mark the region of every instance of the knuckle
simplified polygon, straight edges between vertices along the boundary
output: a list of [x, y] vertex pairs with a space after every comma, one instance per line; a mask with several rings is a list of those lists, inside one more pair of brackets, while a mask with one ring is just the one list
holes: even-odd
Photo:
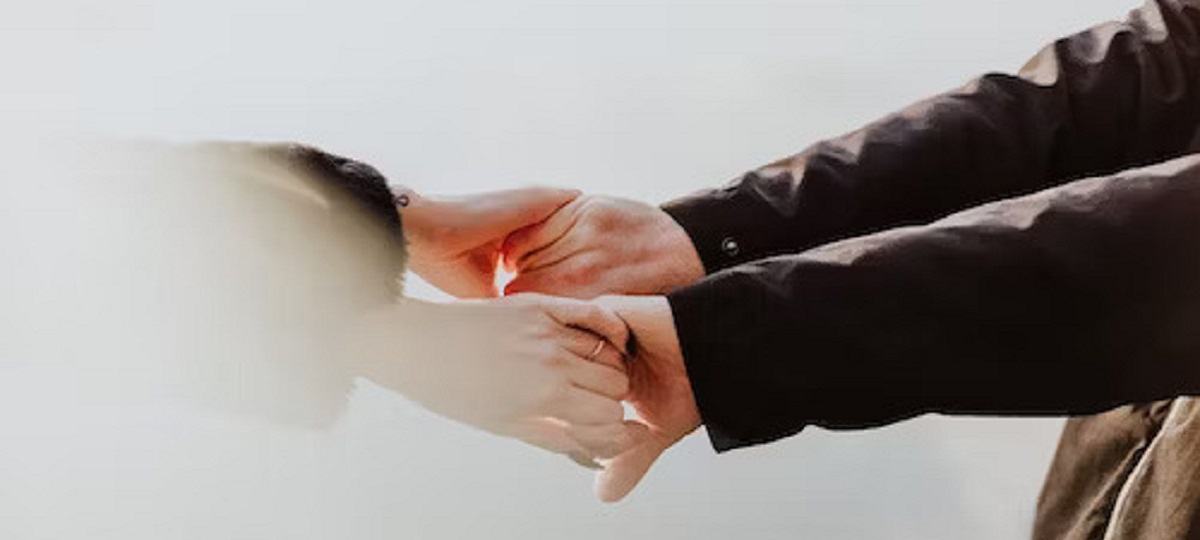
[[593, 304], [596, 308], [595, 316], [597, 320], [608, 326], [608, 328], [612, 329], [625, 328], [624, 320], [619, 317], [613, 310], [598, 304]]
[[603, 329], [607, 337], [613, 344], [619, 348], [623, 348], [628, 337], [628, 328], [624, 320], [615, 313], [609, 309], [597, 306], [597, 312], [594, 319], [599, 327]]
[[639, 220], [642, 219], [640, 208], [625, 200], [614, 198], [605, 198], [595, 204], [591, 221], [600, 233], [610, 234], [618, 232], [627, 232], [638, 225]]

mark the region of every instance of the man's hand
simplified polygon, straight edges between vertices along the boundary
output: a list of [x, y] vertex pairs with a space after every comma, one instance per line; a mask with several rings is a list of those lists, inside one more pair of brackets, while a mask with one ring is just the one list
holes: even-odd
[[427, 281], [446, 292], [458, 297], [494, 297], [499, 294], [495, 282], [504, 239], [516, 230], [538, 224], [578, 196], [579, 191], [548, 188], [526, 188], [486, 193], [458, 198], [422, 197], [408, 191], [397, 193], [410, 257], [409, 267]]
[[611, 459], [597, 476], [596, 491], [598, 497], [605, 502], [619, 501], [634, 488], [660, 454], [700, 426], [701, 420], [684, 364], [670, 306], [664, 296], [608, 296], [597, 299], [596, 303], [616, 313], [628, 326], [631, 357], [627, 364], [630, 386], [627, 399], [637, 411], [641, 421], [626, 421], [628, 425], [641, 431], [632, 447]]
[[543, 222], [521, 230], [508, 237], [504, 247], [505, 264], [518, 275], [505, 289], [506, 294], [531, 291], [585, 299], [607, 294], [661, 294], [696, 281], [704, 276], [704, 268], [688, 234], [667, 214], [659, 208], [635, 201], [601, 196], [583, 196], [575, 199]]

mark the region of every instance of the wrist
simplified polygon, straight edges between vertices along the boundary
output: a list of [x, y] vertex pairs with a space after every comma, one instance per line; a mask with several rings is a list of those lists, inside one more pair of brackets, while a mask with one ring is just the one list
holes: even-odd
[[611, 295], [597, 298], [596, 302], [602, 306], [612, 310], [624, 321], [629, 328], [631, 337], [644, 347], [653, 348], [681, 364], [682, 355], [671, 306], [666, 296], [658, 295]]
[[703, 191], [667, 202], [659, 206], [687, 235], [702, 264], [706, 275], [780, 252], [785, 246], [783, 236], [788, 229], [787, 223], [781, 222], [773, 208], [762, 203], [752, 190], [727, 187]]
[[666, 289], [658, 292], [666, 293], [673, 289], [693, 284], [704, 278], [706, 274], [702, 259], [687, 230], [680, 225], [669, 213], [663, 212], [667, 216], [664, 222], [664, 230], [659, 236], [664, 244], [660, 248], [665, 255], [666, 264], [662, 270], [669, 285]]
[[385, 386], [395, 388], [402, 386], [399, 382], [407, 379], [412, 364], [418, 363], [437, 352], [432, 349], [431, 331], [443, 327], [447, 322], [446, 306], [404, 297], [399, 303], [375, 310], [360, 317], [347, 334], [342, 355], [352, 374], [370, 379]]

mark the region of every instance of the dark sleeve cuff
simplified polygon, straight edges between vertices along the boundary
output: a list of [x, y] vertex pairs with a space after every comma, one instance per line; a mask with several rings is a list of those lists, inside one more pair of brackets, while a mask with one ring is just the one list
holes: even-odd
[[[720, 188], [700, 191], [665, 203], [660, 207], [687, 232], [708, 274], [785, 251], [783, 238], [789, 228], [762, 197], [753, 193], [754, 189], [744, 177], [741, 182]], [[749, 173], [746, 177], [756, 177], [757, 173]]]
[[743, 399], [744, 392], [755, 392], [752, 370], [741, 370], [738, 364], [746, 359], [746, 355], [738, 355], [737, 350], [748, 351], [759, 337], [745, 330], [762, 326], [742, 319], [768, 313], [766, 308], [737, 309], [749, 298], [739, 295], [737, 280], [725, 279], [733, 270], [710, 277], [699, 284], [681, 288], [667, 295], [689, 380], [700, 415], [713, 448], [719, 453], [742, 447], [760, 444], [798, 433], [803, 427], [792, 427], [765, 435], [759, 424], [773, 415], [768, 411], [752, 411], [754, 400]]

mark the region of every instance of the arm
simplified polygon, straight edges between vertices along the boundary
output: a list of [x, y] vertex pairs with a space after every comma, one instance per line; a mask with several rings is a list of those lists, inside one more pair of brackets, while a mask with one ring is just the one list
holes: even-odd
[[607, 296], [599, 301], [626, 321], [632, 345], [629, 400], [650, 436], [614, 459], [597, 484], [602, 500], [624, 498], [661, 454], [703, 422], [716, 449], [723, 451], [789, 436], [809, 425], [837, 428], [872, 427], [926, 413], [971, 414], [1086, 414], [1129, 403], [1200, 392], [1200, 184], [1200, 154], [1150, 167], [1072, 184], [975, 208], [930, 224], [850, 239], [791, 256], [771, 258], [725, 270], [665, 296]]
[[1200, 146], [1200, 3], [1195, 0], [1152, 0], [1119, 23], [1104, 24], [1060, 40], [1042, 50], [1016, 75], [988, 74], [959, 89], [921, 102], [843, 137], [818, 144], [800, 153], [751, 172], [727, 186], [668, 202], [663, 208], [687, 231], [708, 272], [773, 255], [798, 252], [828, 242], [903, 225], [921, 224], [981, 203], [1036, 191], [1078, 178], [1109, 173], [1183, 155], [1190, 143]]
[[700, 412], [719, 450], [785, 437], [810, 423], [838, 429], [879, 425], [928, 412], [1002, 414], [1086, 414], [1126, 403], [1200, 392], [1200, 172], [1200, 156], [1190, 156], [1156, 166], [1070, 184], [1028, 196], [982, 206], [922, 227], [899, 229], [829, 245], [798, 255], [773, 258], [719, 272], [669, 296], [683, 357]]
[[[234, 394], [256, 379], [254, 398], [235, 398], [276, 416], [330, 422], [359, 375], [396, 391], [449, 418], [567, 455], [586, 465], [621, 450], [630, 440], [619, 401], [628, 386], [618, 351], [624, 348], [625, 327], [616, 315], [580, 302], [533, 295], [438, 305], [400, 297], [400, 279], [409, 253], [415, 265], [435, 261], [445, 283], [490, 283], [496, 265], [469, 267], [474, 258], [463, 253], [483, 253], [511, 228], [554, 209], [570, 191], [543, 189], [511, 190], [453, 200], [422, 198], [408, 190], [394, 196], [382, 174], [371, 166], [303, 145], [222, 142], [167, 147], [138, 144], [104, 158], [119, 164], [124, 156], [133, 167], [102, 167], [127, 173], [146, 163], [145, 185], [157, 206], [180, 205], [171, 215], [186, 226], [174, 241], [202, 254], [194, 264], [205, 278], [187, 290], [207, 298], [224, 295], [234, 300], [236, 326], [255, 326], [234, 350], [256, 343], [272, 344], [254, 352], [266, 355], [250, 368], [234, 354], [218, 354], [238, 388], [213, 384], [213, 398]], [[405, 213], [403, 225], [394, 201]]]
[[611, 296], [598, 300], [626, 321], [633, 346], [629, 398], [649, 436], [613, 459], [596, 484], [600, 498], [615, 501], [629, 492], [662, 453], [702, 423], [718, 451], [776, 440], [813, 424], [834, 429], [876, 426], [930, 412], [957, 414], [1078, 414], [1096, 412], [1121, 404], [1200, 392], [1200, 180], [1200, 154], [1119, 175], [1079, 181], [1031, 195], [978, 207], [927, 225], [854, 238], [800, 254], [767, 259], [714, 273], [699, 283], [662, 296]]

